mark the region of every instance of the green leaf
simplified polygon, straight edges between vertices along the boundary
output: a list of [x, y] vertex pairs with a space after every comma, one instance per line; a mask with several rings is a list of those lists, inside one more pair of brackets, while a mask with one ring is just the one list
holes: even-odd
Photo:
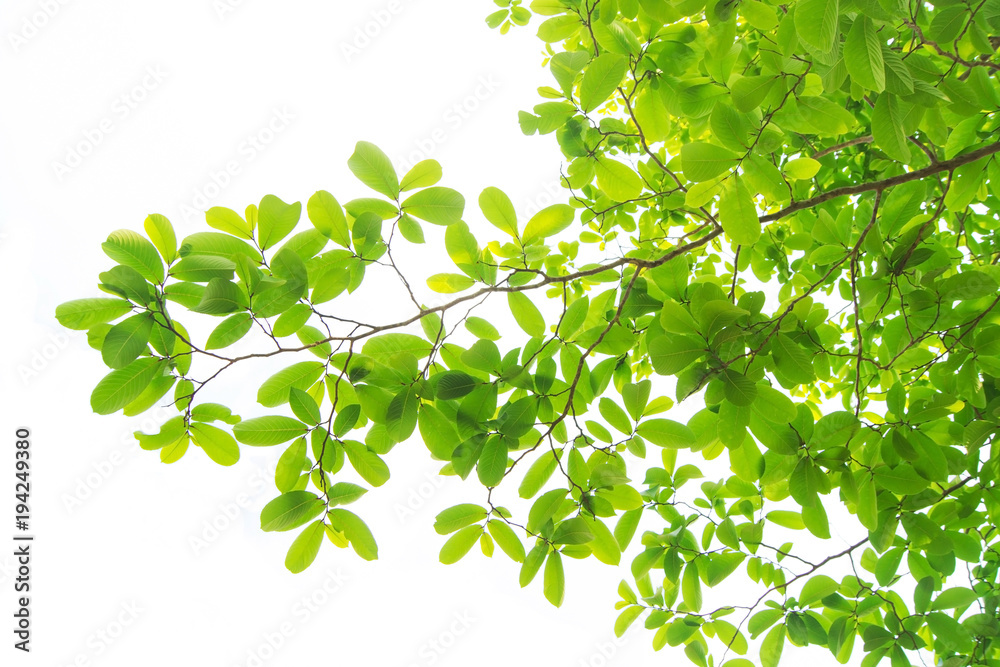
[[321, 499], [311, 492], [302, 490], [285, 493], [267, 503], [261, 513], [261, 529], [267, 532], [292, 530], [311, 521], [324, 511], [325, 505]]
[[306, 438], [299, 438], [283, 452], [277, 463], [275, 475], [275, 485], [280, 492], [285, 493], [292, 491], [303, 472], [303, 467], [306, 463], [307, 451]]
[[228, 208], [216, 206], [208, 209], [205, 214], [206, 218], [206, 222], [209, 226], [224, 232], [247, 239], [252, 239], [253, 235], [249, 224], [236, 212]]
[[307, 202], [307, 214], [314, 227], [325, 236], [344, 248], [350, 248], [350, 236], [345, 214], [340, 204], [333, 195], [328, 192], [321, 190], [313, 194]]
[[306, 392], [298, 388], [292, 387], [289, 394], [289, 401], [290, 407], [293, 413], [297, 418], [306, 423], [316, 425], [321, 421], [321, 417], [319, 407], [314, 399]]
[[685, 568], [682, 579], [682, 592], [684, 602], [688, 609], [694, 612], [699, 612], [702, 606], [703, 599], [702, 595], [701, 582], [699, 576], [698, 567], [695, 562], [689, 562]]
[[[838, 31], [839, 4], [838, 0], [800, 0], [794, 6], [794, 24], [799, 38], [818, 52], [824, 53], [832, 51], [837, 41]], [[772, 667], [767, 664], [763, 667]]]
[[230, 313], [247, 308], [247, 302], [245, 294], [238, 285], [224, 278], [212, 278], [208, 283], [199, 303], [191, 311], [213, 315], [220, 315]]
[[494, 341], [499, 340], [501, 336], [495, 327], [486, 320], [482, 318], [472, 316], [465, 319], [465, 326], [467, 330], [478, 338]]
[[962, 587], [954, 587], [942, 591], [933, 601], [931, 607], [931, 611], [938, 611], [946, 609], [958, 609], [963, 611], [969, 606], [979, 599], [979, 595], [970, 589]]
[[575, 517], [562, 522], [556, 528], [551, 539], [553, 544], [564, 544], [575, 545], [588, 543], [594, 540], [594, 535], [589, 526], [587, 520], [582, 517]]
[[883, 93], [877, 98], [872, 115], [872, 132], [875, 144], [894, 160], [906, 163], [910, 162], [910, 155], [909, 146], [903, 130], [903, 115], [895, 96], [888, 93]]
[[945, 6], [942, 2], [942, 9], [936, 14], [931, 22], [927, 32], [929, 38], [943, 45], [956, 39], [962, 31], [967, 21], [971, 20], [970, 13], [966, 7], [960, 6]]
[[286, 568], [293, 573], [300, 573], [309, 567], [315, 560], [320, 550], [325, 532], [325, 524], [321, 521], [316, 521], [308, 526], [291, 544], [286, 556], [285, 563]]
[[446, 371], [432, 377], [435, 384], [435, 392], [436, 398], [443, 400], [451, 400], [463, 397], [470, 393], [474, 388], [480, 384], [477, 379], [461, 371]]
[[102, 358], [105, 364], [111, 368], [118, 369], [123, 368], [137, 359], [142, 352], [146, 351], [154, 321], [149, 315], [141, 314], [131, 317], [112, 327], [105, 336], [102, 347]]
[[504, 405], [497, 416], [497, 428], [499, 432], [508, 438], [517, 439], [527, 434], [535, 424], [538, 412], [538, 399], [533, 396], [528, 396]]
[[134, 231], [128, 230], [119, 230], [110, 234], [106, 242], [102, 243], [102, 249], [110, 258], [118, 263], [129, 267], [135, 270], [146, 279], [154, 283], [161, 283], [164, 278], [164, 268], [156, 249], [151, 242]]
[[282, 443], [305, 434], [307, 430], [306, 425], [299, 421], [290, 417], [274, 415], [243, 420], [233, 427], [233, 434], [240, 443], [256, 446], [268, 446]]
[[453, 564], [457, 562], [469, 552], [479, 539], [483, 532], [481, 527], [477, 525], [472, 525], [461, 529], [449, 538], [442, 547], [440, 551], [439, 558], [440, 562], [444, 564]]
[[230, 466], [236, 463], [240, 457], [239, 447], [233, 437], [228, 433], [217, 427], [202, 423], [195, 423], [191, 425], [191, 434], [195, 444], [199, 445], [212, 460], [220, 465]]
[[216, 232], [199, 232], [188, 236], [182, 241], [179, 251], [181, 257], [195, 256], [199, 255], [221, 257], [235, 263], [238, 256], [242, 255], [258, 264], [261, 262], [261, 256], [259, 252], [247, 243], [230, 235]]
[[893, 467], [887, 466], [880, 466], [874, 469], [874, 478], [877, 483], [884, 488], [899, 495], [907, 495], [919, 493], [928, 487], [929, 482], [918, 474], [911, 465], [903, 463]]
[[761, 667], [776, 667], [779, 663], [785, 639], [785, 625], [778, 625], [771, 629], [761, 644], [760, 649], [760, 655]]
[[888, 586], [892, 583], [902, 559], [905, 550], [898, 547], [889, 550], [879, 558], [878, 562], [875, 568], [876, 579], [880, 586]]
[[431, 343], [416, 335], [400, 333], [389, 333], [369, 338], [362, 348], [362, 353], [372, 358], [379, 363], [390, 366], [392, 357], [400, 353], [410, 353], [418, 359], [426, 357], [430, 352], [432, 347]]
[[733, 106], [742, 113], [748, 113], [759, 107], [770, 92], [778, 78], [771, 75], [756, 75], [742, 77], [734, 82], [731, 88], [733, 99]]
[[735, 167], [739, 156], [730, 150], [704, 142], [696, 142], [682, 145], [680, 153], [681, 159], [681, 167], [685, 177], [692, 182], [708, 181], [730, 170]]
[[492, 520], [487, 523], [487, 528], [490, 534], [506, 555], [516, 562], [523, 563], [526, 555], [523, 544], [514, 531], [504, 522], [497, 520]]
[[725, 232], [734, 242], [740, 245], [753, 245], [760, 236], [762, 227], [758, 215], [751, 193], [740, 176], [735, 176], [729, 186], [723, 191], [719, 205], [719, 218]]
[[172, 225], [165, 216], [158, 214], [149, 214], [144, 223], [144, 230], [160, 254], [164, 261], [170, 264], [177, 258], [177, 245], [176, 236]]
[[449, 188], [437, 186], [424, 189], [412, 195], [402, 203], [402, 210], [414, 217], [439, 225], [450, 225], [460, 221], [464, 212], [465, 200], [461, 194]]
[[419, 399], [416, 392], [411, 388], [403, 388], [393, 397], [388, 406], [386, 416], [386, 428], [389, 436], [398, 442], [403, 442], [412, 434], [417, 424]]
[[248, 313], [240, 313], [231, 316], [215, 327], [209, 336], [205, 346], [206, 350], [222, 349], [238, 341], [249, 332], [254, 322]]
[[349, 504], [355, 502], [367, 493], [367, 489], [352, 483], [344, 482], [339, 482], [332, 485], [327, 491], [330, 506]]
[[325, 368], [324, 363], [317, 361], [306, 361], [294, 364], [276, 373], [267, 379], [260, 387], [257, 394], [257, 402], [266, 407], [276, 407], [288, 402], [292, 387], [303, 390], [310, 388], [323, 375]]
[[536, 241], [555, 235], [569, 227], [575, 219], [575, 212], [573, 208], [564, 204], [555, 204], [542, 209], [530, 219], [525, 228], [522, 237], [523, 244], [528, 245]]
[[208, 282], [214, 279], [231, 280], [235, 270], [235, 264], [227, 258], [213, 255], [193, 255], [182, 259], [171, 268], [170, 275], [179, 280], [193, 282]]
[[801, 513], [788, 510], [773, 510], [764, 515], [767, 520], [780, 526], [793, 530], [801, 530], [805, 527]]
[[616, 620], [614, 627], [614, 632], [617, 637], [621, 637], [625, 632], [646, 609], [643, 606], [633, 605], [627, 607], [621, 612]]
[[478, 203], [484, 215], [489, 222], [514, 238], [518, 238], [518, 230], [516, 213], [512, 203], [507, 195], [496, 187], [486, 187], [479, 196]]
[[328, 511], [328, 517], [332, 525], [346, 535], [355, 551], [362, 559], [369, 561], [376, 560], [378, 555], [377, 544], [369, 528], [361, 518], [348, 510], [340, 508], [335, 508]]
[[533, 503], [528, 515], [528, 521], [526, 527], [529, 532], [535, 532], [549, 521], [558, 510], [562, 504], [568, 492], [568, 489], [555, 489], [545, 493], [541, 496]]
[[124, 407], [140, 396], [146, 388], [160, 372], [162, 368], [160, 359], [154, 358], [141, 358], [132, 362], [123, 368], [111, 372], [100, 381], [91, 394], [91, 407], [95, 413], [104, 415], [111, 414]]
[[637, 432], [644, 438], [656, 445], [675, 449], [692, 447], [697, 441], [694, 433], [688, 426], [669, 419], [648, 419], [638, 424]]
[[86, 330], [102, 323], [109, 322], [131, 311], [131, 306], [126, 300], [114, 298], [85, 298], [62, 303], [56, 307], [55, 316], [59, 323], [64, 327], [75, 330]]
[[388, 156], [373, 144], [365, 141], [358, 141], [355, 150], [348, 161], [348, 166], [352, 173], [364, 184], [370, 188], [392, 199], [396, 199], [400, 191], [399, 181]]
[[838, 591], [840, 587], [840, 584], [826, 575], [818, 574], [810, 577], [803, 587], [798, 597], [800, 607], [806, 607]]
[[755, 28], [763, 32], [768, 32], [777, 27], [779, 23], [777, 13], [773, 7], [757, 0], [744, 0], [739, 4], [738, 11]]
[[807, 180], [813, 178], [818, 172], [821, 166], [819, 162], [811, 158], [805, 157], [789, 160], [782, 168], [783, 172], [792, 179], [803, 180]]
[[633, 430], [632, 425], [624, 410], [611, 399], [607, 397], [602, 397], [599, 402], [599, 410], [602, 416], [606, 420], [618, 431], [627, 435], [631, 434]]
[[751, 405], [755, 400], [757, 396], [757, 387], [755, 383], [744, 375], [731, 369], [726, 369], [722, 375], [725, 397], [733, 404], [741, 407]]
[[595, 170], [599, 188], [612, 199], [619, 202], [624, 202], [638, 198], [644, 189], [644, 185], [640, 177], [631, 167], [615, 160], [605, 159], [600, 159], [596, 161]]
[[518, 493], [521, 498], [526, 499], [534, 497], [551, 476], [558, 464], [560, 456], [555, 453], [549, 451], [545, 451], [532, 463], [525, 475], [518, 489]]
[[584, 74], [580, 87], [580, 106], [584, 112], [590, 112], [604, 103], [622, 82], [628, 70], [628, 58], [618, 54], [605, 52], [596, 57], [591, 61]]
[[143, 450], [152, 451], [159, 449], [172, 444], [182, 437], [187, 438], [184, 417], [179, 415], [168, 420], [160, 427], [159, 433], [153, 434], [146, 434], [136, 430], [133, 435], [139, 442], [140, 446]]
[[877, 33], [875, 25], [867, 16], [859, 15], [852, 26], [844, 43], [844, 63], [853, 81], [864, 88], [881, 93], [885, 88], [885, 67], [881, 41]]
[[546, 560], [543, 578], [543, 593], [546, 599], [553, 605], [557, 607], [561, 606], [564, 600], [565, 586], [565, 576], [560, 552], [553, 550], [548, 556]]
[[754, 404], [763, 418], [775, 423], [787, 423], [796, 419], [797, 411], [793, 402], [783, 393], [765, 385], [756, 385], [757, 397]]
[[497, 436], [491, 436], [486, 442], [479, 457], [477, 467], [477, 474], [481, 484], [487, 487], [497, 486], [502, 480], [507, 467], [508, 453], [508, 446], [505, 438]]
[[398, 228], [402, 236], [407, 240], [415, 244], [421, 244], [425, 242], [423, 230], [419, 222], [407, 214], [402, 214], [399, 219], [398, 224]]
[[445, 273], [441, 273], [430, 276], [426, 281], [429, 288], [436, 293], [447, 294], [460, 292], [469, 289], [475, 285], [475, 281], [471, 278], [463, 274]]
[[692, 337], [676, 335], [665, 335], [654, 339], [648, 343], [650, 360], [656, 373], [662, 375], [673, 375], [682, 371], [705, 354], [705, 345]]
[[521, 292], [509, 292], [507, 295], [508, 305], [515, 320], [524, 332], [533, 337], [540, 337], [546, 334], [546, 326], [544, 318], [538, 308], [528, 296]]
[[414, 189], [427, 187], [435, 185], [442, 178], [442, 169], [438, 161], [431, 159], [426, 159], [417, 163], [405, 174], [400, 183], [400, 190], [403, 191]]
[[778, 369], [781, 373], [797, 384], [811, 383], [815, 378], [812, 361], [808, 353], [793, 340], [789, 336], [778, 333], [772, 341], [772, 354]]
[[378, 455], [363, 444], [352, 440], [344, 440], [343, 446], [351, 465], [366, 482], [376, 487], [383, 485], [390, 477], [390, 472], [387, 465]]
[[487, 511], [479, 505], [465, 503], [451, 507], [439, 513], [435, 519], [434, 528], [437, 533], [441, 535], [448, 534], [474, 523], [484, 520], [487, 516]]

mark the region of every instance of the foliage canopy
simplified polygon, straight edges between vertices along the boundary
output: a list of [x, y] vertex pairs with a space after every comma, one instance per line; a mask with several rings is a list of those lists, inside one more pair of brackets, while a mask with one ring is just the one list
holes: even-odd
[[[62, 303], [55, 316], [66, 327], [84, 331], [110, 369], [90, 397], [95, 413], [137, 415], [170, 396], [179, 413], [139, 441], [170, 464], [194, 445], [222, 466], [237, 462], [241, 445], [283, 447], [274, 480], [279, 494], [261, 513], [264, 531], [296, 531], [285, 565], [296, 573], [312, 564], [325, 539], [374, 560], [377, 544], [361, 517], [344, 507], [370, 490], [335, 477], [349, 466], [372, 488], [387, 482], [393, 446], [419, 436], [443, 473], [479, 482], [484, 498], [443, 510], [435, 521], [444, 564], [459, 561], [477, 544], [521, 563], [521, 587], [542, 574], [544, 596], [558, 607], [564, 596], [564, 558], [590, 558], [616, 566], [629, 546], [631, 579], [620, 584], [618, 635], [643, 616], [655, 647], [678, 646], [700, 667], [718, 664], [776, 666], [786, 646], [823, 645], [839, 660], [908, 665], [923, 654], [942, 665], [998, 665], [1000, 349], [1000, 219], [1000, 58], [1000, 1], [832, 0], [533, 0], [494, 0], [501, 8], [486, 20], [502, 32], [537, 21], [554, 85], [538, 89], [543, 101], [518, 117], [524, 134], [554, 135], [563, 156], [566, 200], [522, 221], [504, 191], [487, 186], [474, 206], [440, 182], [441, 166], [427, 159], [400, 177], [379, 147], [360, 141], [347, 165], [372, 194], [345, 202], [322, 190], [307, 199], [307, 228], [294, 234], [304, 207], [269, 195], [242, 213], [216, 206], [205, 214], [209, 230], [178, 240], [166, 217], [150, 215], [143, 230], [112, 232], [102, 249], [117, 264], [99, 277], [104, 296]], [[233, 366], [282, 354], [297, 360], [259, 385], [260, 414], [243, 420], [223, 405], [197, 400], [210, 381]], [[412, 301], [411, 312], [365, 323], [334, 315], [334, 302], [360, 290], [376, 271], [394, 273]], [[443, 298], [427, 307], [393, 256], [426, 241], [445, 246], [455, 268], [420, 278]], [[194, 340], [175, 314], [179, 310], [218, 318], [207, 340]], [[749, 598], [710, 605], [710, 590], [738, 576]], [[509, 310], [520, 331], [498, 330], [485, 303]], [[258, 353], [226, 354], [253, 330], [264, 344]], [[522, 517], [500, 505], [503, 495], [528, 501]]]

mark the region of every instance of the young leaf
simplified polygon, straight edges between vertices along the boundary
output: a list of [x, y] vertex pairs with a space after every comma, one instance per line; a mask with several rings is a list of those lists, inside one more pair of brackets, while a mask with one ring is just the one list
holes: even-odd
[[440, 562], [444, 564], [453, 564], [457, 562], [469, 552], [474, 544], [478, 541], [483, 532], [481, 527], [477, 525], [472, 525], [461, 529], [450, 537], [441, 548], [439, 556]]
[[155, 358], [141, 358], [132, 362], [123, 368], [111, 372], [100, 381], [91, 394], [91, 407], [96, 414], [111, 414], [124, 407], [140, 396], [153, 379], [160, 373], [162, 360]]
[[233, 434], [238, 441], [244, 444], [256, 446], [267, 446], [279, 444], [305, 434], [307, 430], [306, 425], [295, 419], [283, 416], [273, 415], [243, 420], [233, 427]]
[[481, 521], [487, 517], [487, 511], [479, 505], [469, 504], [460, 504], [447, 509], [438, 514], [434, 524], [434, 528], [437, 533], [442, 535], [447, 534], [474, 523]]
[[323, 512], [325, 505], [320, 498], [310, 491], [292, 491], [283, 494], [267, 503], [261, 513], [261, 529], [267, 532], [291, 530], [307, 523]]
[[565, 586], [565, 577], [561, 558], [561, 554], [557, 551], [553, 550], [548, 556], [545, 563], [543, 593], [546, 599], [553, 605], [557, 607], [561, 606], [564, 600]]
[[866, 89], [881, 93], [885, 88], [885, 66], [882, 50], [881, 40], [872, 21], [867, 16], [859, 15], [852, 26], [844, 43], [844, 63], [854, 82]]
[[725, 232], [737, 245], [753, 245], [761, 235], [761, 225], [752, 196], [741, 177], [735, 176], [732, 181], [731, 185], [724, 190], [719, 205], [719, 218]]
[[307, 214], [314, 227], [327, 237], [344, 248], [350, 248], [350, 235], [345, 215], [340, 204], [333, 195], [328, 192], [321, 190], [313, 194], [307, 202]]
[[213, 329], [205, 345], [206, 350], [222, 349], [238, 341], [249, 332], [254, 322], [248, 313], [238, 313], [227, 318]]
[[236, 463], [240, 457], [239, 447], [233, 437], [228, 433], [217, 427], [202, 423], [195, 423], [191, 425], [191, 434], [195, 444], [199, 445], [212, 460], [220, 465], [230, 466]]
[[396, 199], [400, 193], [400, 188], [397, 176], [388, 157], [374, 144], [364, 141], [358, 141], [354, 152], [348, 161], [348, 166], [352, 173], [364, 184], [370, 188], [392, 199]]
[[493, 187], [486, 187], [480, 195], [478, 203], [484, 215], [489, 222], [511, 236], [517, 239], [518, 231], [516, 213], [512, 203], [507, 195], [497, 188]]
[[628, 58], [616, 53], [603, 53], [591, 61], [585, 72], [580, 88], [580, 106], [584, 112], [590, 112], [604, 103], [621, 83], [628, 70]]
[[377, 544], [370, 530], [365, 522], [355, 514], [345, 509], [335, 508], [328, 511], [328, 517], [332, 525], [343, 533], [349, 540], [356, 553], [363, 559], [369, 561], [376, 560], [378, 556]]
[[521, 292], [509, 292], [507, 296], [509, 308], [515, 320], [524, 332], [533, 337], [540, 337], [545, 335], [546, 329], [545, 320], [537, 307], [527, 295]]
[[143, 313], [129, 318], [111, 328], [104, 337], [102, 349], [102, 357], [105, 364], [111, 368], [119, 369], [123, 368], [137, 359], [142, 352], [146, 351], [153, 324], [153, 318]]
[[530, 219], [526, 226], [522, 235], [522, 241], [524, 245], [528, 245], [538, 240], [552, 236], [566, 229], [574, 222], [575, 212], [573, 208], [564, 204], [555, 204], [541, 210]]
[[86, 330], [98, 325], [118, 318], [131, 310], [131, 305], [123, 299], [101, 298], [86, 298], [63, 303], [56, 307], [55, 316], [61, 325], [70, 329], [79, 330]]
[[308, 526], [303, 532], [298, 535], [292, 543], [286, 555], [285, 566], [292, 573], [300, 573], [309, 567], [315, 560], [320, 550], [325, 532], [325, 524], [321, 521], [316, 521]]
[[425, 159], [414, 165], [404, 176], [400, 182], [400, 190], [404, 191], [419, 188], [423, 188], [435, 185], [442, 178], [442, 168], [438, 161], [431, 159]]
[[402, 203], [402, 210], [412, 216], [435, 224], [447, 226], [460, 221], [464, 212], [465, 200], [461, 194], [449, 188], [437, 186], [424, 189], [412, 195]]
[[149, 214], [144, 223], [144, 230], [165, 262], [170, 265], [177, 257], [177, 245], [176, 236], [172, 225], [165, 216], [158, 214]]

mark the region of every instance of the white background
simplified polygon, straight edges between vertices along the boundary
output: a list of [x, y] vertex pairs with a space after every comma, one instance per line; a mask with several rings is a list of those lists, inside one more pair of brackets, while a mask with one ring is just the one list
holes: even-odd
[[[303, 203], [316, 189], [328, 189], [342, 201], [368, 194], [345, 167], [357, 139], [371, 140], [403, 166], [415, 152], [443, 163], [445, 184], [467, 195], [470, 226], [484, 230], [474, 199], [486, 185], [504, 188], [524, 215], [553, 201], [561, 157], [552, 137], [523, 137], [516, 113], [537, 103], [536, 87], [551, 84], [533, 27], [501, 36], [482, 21], [496, 7], [489, 2], [419, 0], [334, 2], [245, 0], [232, 6], [211, 0], [67, 2], [7, 0], [0, 9], [0, 115], [0, 296], [4, 318], [0, 542], [11, 545], [13, 505], [13, 432], [20, 425], [33, 432], [33, 651], [29, 657], [12, 650], [13, 548], [0, 548], [0, 663], [41, 665], [296, 665], [310, 659], [353, 665], [651, 665], [685, 659], [679, 650], [651, 651], [651, 634], [637, 628], [613, 645], [615, 588], [624, 574], [592, 561], [567, 561], [567, 602], [556, 610], [541, 597], [541, 576], [525, 591], [517, 586], [518, 567], [498, 551], [491, 562], [475, 551], [457, 566], [437, 563], [440, 538], [430, 528], [438, 511], [460, 501], [483, 502], [481, 486], [432, 477], [437, 468], [416, 438], [388, 455], [393, 478], [352, 507], [368, 521], [380, 544], [380, 561], [368, 563], [327, 543], [310, 571], [292, 576], [282, 565], [292, 535], [261, 533], [258, 510], [274, 495], [273, 468], [280, 449], [244, 449], [239, 465], [221, 469], [196, 450], [171, 467], [135, 447], [132, 430], [154, 430], [172, 412], [151, 410], [151, 419], [92, 415], [88, 395], [106, 369], [82, 332], [61, 330], [52, 316], [57, 303], [98, 294], [97, 274], [113, 265], [99, 245], [116, 228], [140, 229], [147, 213], [159, 212], [172, 219], [179, 237], [205, 229], [203, 216], [191, 211], [221, 204], [240, 211], [267, 193]], [[213, 395], [248, 417], [264, 413], [252, 400], [266, 368], [215, 386]], [[399, 290], [364, 303], [373, 319], [393, 320]], [[440, 230], [426, 226], [430, 250], [403, 260], [425, 269], [437, 262]], [[222, 176], [231, 161], [239, 173]]]

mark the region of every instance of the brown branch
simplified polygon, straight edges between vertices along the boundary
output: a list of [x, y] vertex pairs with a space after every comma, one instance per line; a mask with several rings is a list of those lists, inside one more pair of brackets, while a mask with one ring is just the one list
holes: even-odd
[[946, 161], [939, 162], [928, 167], [881, 180], [837, 188], [808, 199], [797, 201], [774, 213], [761, 216], [760, 221], [765, 223], [780, 219], [801, 210], [808, 209], [835, 198], [873, 191], [880, 191], [904, 183], [924, 178], [939, 173], [953, 170], [961, 166], [1000, 152], [1000, 141], [979, 148]]
[[870, 134], [843, 142], [822, 150], [812, 155], [814, 160], [834, 152], [853, 146], [872, 142], [873, 138]]

